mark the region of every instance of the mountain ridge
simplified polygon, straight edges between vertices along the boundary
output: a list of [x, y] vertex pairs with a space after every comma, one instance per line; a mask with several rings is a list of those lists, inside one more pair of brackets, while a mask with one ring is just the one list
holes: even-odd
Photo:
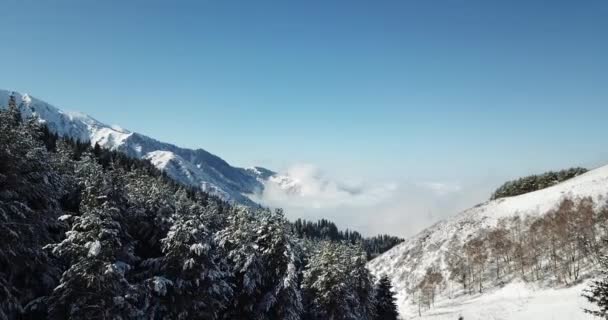
[[251, 200], [248, 195], [262, 192], [264, 188], [264, 181], [277, 174], [274, 171], [260, 167], [256, 170], [234, 167], [221, 158], [201, 148], [193, 149], [183, 148], [170, 143], [166, 143], [140, 133], [130, 131], [115, 125], [108, 125], [88, 115], [78, 112], [67, 112], [33, 96], [12, 91], [0, 89], [0, 108], [6, 108], [11, 94], [15, 97], [16, 103], [24, 117], [35, 117], [47, 125], [50, 131], [62, 136], [81, 141], [89, 141], [92, 145], [99, 144], [101, 147], [122, 152], [129, 156], [140, 159], [148, 159], [158, 168], [166, 172], [168, 176], [185, 185], [197, 187], [202, 190], [218, 196], [225, 200], [251, 206], [259, 205]]

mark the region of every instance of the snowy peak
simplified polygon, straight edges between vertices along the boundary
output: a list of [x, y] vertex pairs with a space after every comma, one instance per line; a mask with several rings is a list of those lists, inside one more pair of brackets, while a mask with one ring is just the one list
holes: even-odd
[[122, 144], [131, 134], [129, 131], [123, 129], [117, 130], [115, 126], [109, 126], [87, 115], [76, 112], [66, 112], [59, 109], [28, 94], [21, 94], [3, 90], [0, 90], [0, 107], [6, 107], [10, 96], [14, 94], [15, 100], [24, 118], [33, 117], [46, 124], [52, 132], [81, 141], [89, 141], [93, 144], [97, 143], [106, 148], [113, 149]]
[[245, 169], [248, 173], [261, 180], [264, 181], [268, 180], [271, 177], [276, 175], [277, 173], [273, 171], [260, 167], [250, 167]]
[[197, 187], [228, 200], [248, 205], [255, 205], [246, 195], [261, 192], [264, 187], [263, 182], [275, 174], [273, 171], [259, 167], [245, 169], [233, 167], [221, 158], [202, 149], [192, 150], [165, 143], [141, 134], [135, 133], [115, 125], [107, 125], [85, 114], [74, 112], [66, 112], [28, 94], [21, 94], [0, 89], [0, 108], [6, 108], [11, 95], [14, 95], [17, 104], [24, 118], [33, 117], [46, 124], [53, 133], [81, 141], [90, 141], [92, 145], [97, 144], [104, 148], [120, 151], [132, 157], [137, 158], [149, 159], [157, 168], [164, 171], [175, 180], [186, 185]]

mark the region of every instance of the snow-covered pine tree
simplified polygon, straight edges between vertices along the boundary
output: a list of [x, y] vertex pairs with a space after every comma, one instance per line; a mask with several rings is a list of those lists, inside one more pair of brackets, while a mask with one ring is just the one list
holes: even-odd
[[16, 99], [15, 94], [13, 91], [9, 97], [8, 106], [7, 111], [8, 109], [8, 118], [10, 122], [14, 125], [18, 125], [22, 120], [21, 113], [16, 103]]
[[148, 313], [157, 315], [163, 319], [217, 319], [226, 307], [232, 294], [232, 289], [226, 280], [229, 274], [227, 265], [225, 260], [219, 252], [212, 233], [206, 224], [205, 218], [215, 214], [213, 206], [203, 207], [188, 199], [184, 191], [179, 191], [177, 199], [173, 225], [165, 238], [161, 240], [163, 255], [160, 274], [147, 281], [157, 297], [157, 305], [153, 306], [154, 312]]
[[137, 241], [136, 246], [136, 251], [139, 257], [143, 258], [142, 265], [146, 267], [136, 272], [142, 273], [143, 278], [153, 275], [159, 271], [160, 265], [163, 255], [160, 240], [166, 236], [169, 229], [173, 223], [173, 219], [175, 215], [175, 205], [176, 199], [174, 191], [162, 181], [160, 177], [154, 177], [141, 170], [134, 170], [127, 175], [126, 193], [129, 203], [132, 208], [128, 226], [131, 236]]
[[327, 242], [322, 242], [312, 254], [304, 272], [302, 286], [304, 293], [305, 308], [306, 312], [305, 319], [325, 319], [340, 320], [371, 319], [375, 318], [375, 303], [373, 279], [370, 273], [365, 267], [365, 253], [359, 246]]
[[33, 310], [40, 307], [40, 300], [45, 293], [53, 287], [60, 273], [42, 247], [53, 240], [52, 230], [56, 232], [61, 229], [57, 219], [61, 212], [59, 200], [65, 192], [60, 176], [54, 171], [45, 147], [37, 137], [38, 128], [34, 122], [22, 122], [12, 98], [10, 111], [0, 111], [0, 318], [13, 319], [25, 311], [31, 319]]
[[81, 177], [82, 197], [79, 216], [64, 218], [72, 221], [71, 230], [66, 233], [66, 238], [59, 243], [49, 246], [54, 254], [67, 262], [69, 267], [64, 273], [59, 284], [52, 293], [49, 299], [49, 309], [51, 317], [59, 319], [130, 319], [145, 318], [136, 305], [146, 303], [145, 299], [127, 282], [126, 274], [131, 268], [131, 263], [136, 260], [132, 253], [133, 247], [132, 242], [121, 221], [127, 210], [122, 179], [125, 173], [118, 169], [104, 173], [101, 166], [86, 154], [79, 163], [76, 174]]
[[395, 304], [396, 299], [392, 290], [392, 285], [390, 279], [386, 275], [381, 277], [376, 287], [376, 313], [377, 315], [375, 319], [380, 320], [398, 320], [398, 313], [396, 303]]
[[367, 256], [363, 248], [357, 245], [349, 245], [347, 251], [346, 261], [350, 263], [350, 271], [349, 278], [351, 283], [352, 291], [356, 296], [353, 307], [361, 320], [374, 319], [376, 314], [375, 305], [375, 288], [373, 276], [366, 267], [367, 260]]
[[272, 212], [268, 210], [261, 210], [253, 212], [246, 209], [237, 207], [229, 214], [227, 227], [219, 233], [218, 238], [221, 245], [227, 253], [229, 261], [233, 267], [234, 295], [232, 303], [224, 317], [226, 319], [278, 319], [294, 320], [299, 319], [302, 311], [301, 297], [298, 285], [298, 264], [299, 258], [294, 249], [294, 244], [286, 221], [281, 212]]
[[[588, 301], [596, 306], [596, 309], [585, 309], [585, 312], [601, 318], [608, 319], [608, 256], [603, 256], [600, 260], [600, 264], [602, 268], [603, 278], [598, 280], [593, 281], [589, 288], [584, 291], [583, 295]], [[605, 241], [608, 243], [608, 240]]]

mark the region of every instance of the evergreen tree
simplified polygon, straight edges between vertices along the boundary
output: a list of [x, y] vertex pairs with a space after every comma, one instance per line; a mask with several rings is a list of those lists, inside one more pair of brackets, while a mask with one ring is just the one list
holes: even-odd
[[397, 307], [395, 303], [396, 299], [392, 290], [392, 285], [390, 279], [386, 276], [382, 276], [379, 281], [376, 287], [376, 306], [377, 320], [394, 320], [398, 319], [398, 314]]
[[353, 244], [360, 244], [367, 253], [367, 258], [371, 259], [388, 250], [404, 240], [397, 237], [386, 235], [379, 235], [372, 237], [365, 238], [359, 233], [348, 229], [344, 231], [338, 229], [335, 223], [325, 219], [321, 219], [315, 222], [301, 219], [298, 219], [291, 224], [293, 232], [300, 238], [311, 240], [327, 240], [339, 242], [347, 242]]
[[127, 280], [126, 274], [132, 267], [132, 263], [138, 259], [133, 254], [133, 245], [129, 235], [121, 224], [122, 217], [127, 215], [126, 199], [124, 197], [124, 188], [121, 177], [125, 174], [117, 170], [107, 174], [99, 164], [90, 160], [90, 156], [86, 155], [81, 161], [76, 174], [83, 177], [81, 182], [83, 190], [79, 216], [64, 218], [72, 220], [71, 230], [66, 233], [67, 238], [57, 244], [49, 246], [54, 254], [68, 262], [69, 267], [64, 273], [59, 284], [50, 297], [50, 315], [58, 319], [133, 319], [144, 316], [136, 306], [140, 303], [145, 303]]
[[324, 242], [319, 245], [312, 254], [307, 265], [303, 275], [302, 289], [304, 293], [305, 301], [306, 319], [317, 320], [323, 319], [340, 320], [375, 319], [375, 302], [373, 280], [365, 265], [365, 253], [358, 247], [351, 245], [328, 242]]
[[22, 119], [20, 111], [16, 103], [16, 98], [14, 94], [15, 94], [13, 91], [9, 97], [8, 106], [8, 117], [12, 124], [16, 125], [23, 120]]
[[[55, 239], [55, 235], [61, 231], [61, 223], [55, 219], [62, 214], [59, 201], [64, 194], [64, 190], [60, 177], [54, 169], [46, 149], [40, 141], [35, 123], [29, 122], [24, 123], [10, 111], [0, 111], [0, 318], [15, 319], [17, 315], [26, 312], [32, 318], [31, 311], [40, 307], [40, 298], [53, 287], [60, 273], [59, 269], [55, 268], [52, 259], [41, 247]], [[13, 96], [11, 110], [16, 111]]]
[[196, 204], [186, 197], [183, 190], [177, 198], [175, 218], [173, 225], [165, 238], [161, 240], [163, 254], [161, 271], [159, 276], [155, 276], [150, 282], [154, 291], [163, 305], [155, 308], [159, 310], [162, 318], [181, 319], [216, 319], [226, 308], [233, 291], [227, 281], [228, 268], [225, 260], [219, 252], [212, 236], [212, 232], [205, 223], [206, 218], [216, 213], [213, 206], [204, 208]]
[[233, 267], [233, 279], [235, 286], [235, 293], [232, 304], [225, 315], [225, 319], [285, 319], [292, 320], [299, 319], [302, 311], [301, 297], [298, 285], [298, 264], [299, 258], [296, 253], [293, 242], [286, 223], [281, 211], [273, 213], [268, 210], [261, 210], [254, 212], [240, 208], [235, 208], [228, 219], [228, 225], [218, 236], [220, 243], [226, 252], [230, 263]]
[[608, 255], [601, 258], [600, 262], [602, 269], [603, 277], [602, 279], [593, 281], [590, 287], [585, 291], [583, 295], [590, 303], [595, 305], [597, 309], [585, 309], [585, 313], [586, 312], [595, 316], [603, 318], [608, 319]]
[[533, 175], [506, 182], [497, 189], [491, 196], [491, 200], [507, 197], [519, 195], [549, 187], [587, 172], [588, 170], [584, 168], [576, 167], [578, 168], [571, 168], [555, 172], [556, 171], [551, 171], [538, 175]]

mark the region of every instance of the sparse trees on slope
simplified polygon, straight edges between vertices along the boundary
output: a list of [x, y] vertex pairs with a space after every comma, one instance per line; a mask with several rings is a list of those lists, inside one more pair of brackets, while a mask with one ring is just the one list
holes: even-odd
[[453, 236], [449, 243], [446, 253], [445, 261], [448, 268], [449, 274], [449, 280], [451, 280], [461, 284], [464, 291], [468, 291], [467, 290], [469, 286], [471, 270], [470, 272], [470, 266], [459, 242], [459, 237]]
[[471, 267], [473, 277], [478, 285], [478, 290], [480, 294], [483, 289], [483, 285], [485, 268], [488, 256], [487, 251], [486, 244], [481, 236], [469, 240], [465, 245], [464, 250], [468, 262]]
[[490, 256], [494, 263], [496, 274], [496, 281], [500, 280], [502, 274], [506, 272], [505, 270], [508, 266], [510, 258], [510, 253], [512, 249], [512, 243], [508, 236], [508, 231], [503, 225], [489, 231], [486, 236]]
[[550, 257], [548, 250], [549, 246], [548, 241], [550, 240], [544, 230], [544, 220], [541, 218], [533, 218], [529, 217], [525, 220], [528, 227], [527, 231], [526, 244], [529, 253], [530, 261], [534, 277], [537, 281], [543, 279], [545, 266]]
[[421, 307], [424, 306], [428, 309], [431, 308], [435, 301], [437, 290], [441, 285], [443, 281], [443, 276], [437, 267], [431, 267], [427, 269], [425, 275], [416, 288], [418, 293], [418, 304], [419, 312], [420, 314]]

